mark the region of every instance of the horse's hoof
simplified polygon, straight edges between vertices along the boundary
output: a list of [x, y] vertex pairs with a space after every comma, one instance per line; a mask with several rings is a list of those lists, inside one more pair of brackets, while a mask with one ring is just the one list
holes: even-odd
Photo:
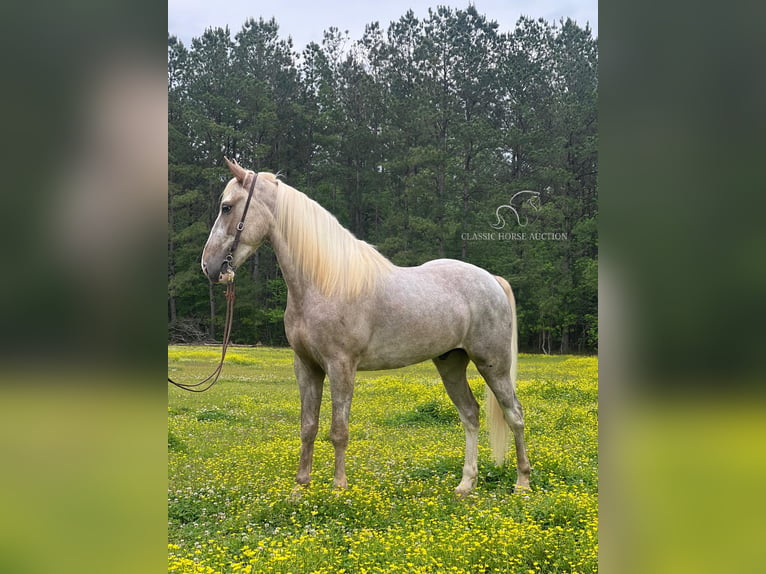
[[288, 500], [294, 502], [298, 501], [302, 498], [303, 494], [308, 487], [308, 483], [304, 484], [296, 484], [291, 492], [290, 496], [289, 496]]
[[470, 484], [466, 485], [462, 483], [455, 489], [455, 495], [459, 498], [466, 498], [473, 490], [473, 486]]
[[344, 480], [334, 480], [333, 485], [334, 489], [337, 491], [347, 490], [348, 486], [347, 480], [343, 479]]
[[526, 495], [531, 494], [531, 487], [527, 484], [520, 484], [518, 483], [514, 485], [514, 493], [517, 494]]

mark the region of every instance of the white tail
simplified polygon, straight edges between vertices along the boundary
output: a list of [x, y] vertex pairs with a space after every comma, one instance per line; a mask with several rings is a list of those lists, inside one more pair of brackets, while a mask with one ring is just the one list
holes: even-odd
[[[501, 466], [504, 462], [511, 432], [510, 428], [506, 423], [502, 409], [494, 394], [489, 387], [485, 385], [487, 420], [487, 426], [489, 433], [489, 441], [495, 465]], [[511, 308], [512, 318], [511, 346], [512, 360], [510, 378], [515, 391], [517, 375], [518, 353], [518, 333], [515, 298], [509, 283], [503, 278], [498, 276], [496, 278], [506, 294]]]

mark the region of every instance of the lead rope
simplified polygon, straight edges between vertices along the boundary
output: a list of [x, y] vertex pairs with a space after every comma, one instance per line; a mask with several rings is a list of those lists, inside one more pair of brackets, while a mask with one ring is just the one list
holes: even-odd
[[[198, 383], [190, 384], [174, 382], [168, 375], [168, 382], [184, 390], [191, 392], [203, 392], [211, 388], [217, 381], [221, 373], [230, 339], [233, 320], [235, 293], [233, 279], [227, 285], [226, 291], [227, 307], [221, 357], [219, 364], [210, 375]], [[222, 265], [222, 271], [224, 267], [229, 271], [234, 271], [233, 260], [233, 254], [239, 243], [245, 220], [254, 190], [258, 174], [254, 173], [241, 219], [237, 226], [234, 240], [227, 256]]]
[[181, 383], [176, 382], [168, 376], [168, 382], [184, 390], [191, 392], [203, 392], [211, 388], [217, 381], [221, 373], [230, 339], [231, 330], [233, 321], [233, 313], [235, 296], [234, 283], [231, 282], [227, 284], [226, 294], [227, 306], [221, 358], [219, 364], [211, 374], [200, 382], [191, 384]]

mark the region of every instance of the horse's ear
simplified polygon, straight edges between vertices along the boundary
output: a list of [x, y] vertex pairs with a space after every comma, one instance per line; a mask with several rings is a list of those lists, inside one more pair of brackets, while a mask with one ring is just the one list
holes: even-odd
[[242, 184], [245, 178], [247, 171], [243, 168], [235, 161], [230, 160], [224, 156], [225, 163], [236, 179]]

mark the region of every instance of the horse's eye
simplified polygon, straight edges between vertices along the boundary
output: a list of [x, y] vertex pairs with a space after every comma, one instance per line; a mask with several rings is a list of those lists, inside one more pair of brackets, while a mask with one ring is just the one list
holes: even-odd
[[231, 210], [231, 205], [230, 205], [225, 204], [221, 206], [221, 209], [222, 213], [229, 213]]

